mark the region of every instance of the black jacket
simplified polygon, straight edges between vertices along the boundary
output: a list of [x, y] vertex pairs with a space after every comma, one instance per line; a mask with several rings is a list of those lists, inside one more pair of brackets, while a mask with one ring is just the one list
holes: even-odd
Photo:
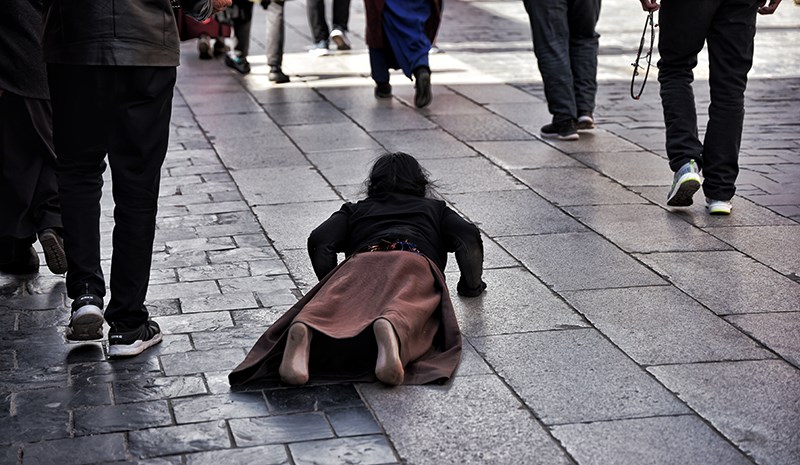
[[[146, 66], [177, 66], [179, 62], [179, 41], [177, 28], [170, 0], [45, 0], [45, 25], [43, 43], [45, 62], [78, 65]], [[212, 14], [211, 0], [181, 0], [180, 3], [186, 13], [201, 21]]]
[[42, 0], [14, 0], [9, 2], [3, 2], [3, 12], [0, 16], [0, 89], [26, 98], [49, 99], [46, 70], [43, 59], [40, 41], [42, 26]]

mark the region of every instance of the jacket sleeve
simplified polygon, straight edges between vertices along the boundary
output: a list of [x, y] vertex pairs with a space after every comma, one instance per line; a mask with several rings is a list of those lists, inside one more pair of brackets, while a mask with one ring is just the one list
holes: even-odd
[[461, 275], [457, 285], [457, 291], [459, 295], [470, 297], [478, 296], [485, 290], [486, 284], [482, 281], [483, 249], [482, 239], [478, 228], [465, 220], [448, 207], [443, 215], [442, 230], [446, 240], [448, 252], [454, 252]]
[[343, 252], [348, 232], [348, 215], [342, 210], [336, 212], [329, 218], [312, 231], [307, 242], [308, 253], [316, 276], [320, 280], [336, 267], [338, 263], [337, 256], [337, 252]]
[[209, 18], [213, 12], [211, 0], [180, 0], [180, 4], [185, 14], [199, 21], [202, 21]]

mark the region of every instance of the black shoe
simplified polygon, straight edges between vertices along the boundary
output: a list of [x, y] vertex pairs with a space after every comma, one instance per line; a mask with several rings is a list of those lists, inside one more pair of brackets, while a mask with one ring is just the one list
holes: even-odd
[[578, 131], [595, 129], [596, 125], [593, 116], [592, 112], [579, 112], [578, 119], [577, 118], [576, 128]]
[[128, 357], [138, 355], [148, 348], [160, 343], [162, 339], [162, 334], [159, 325], [152, 320], [148, 320], [147, 322], [134, 329], [130, 330], [120, 327], [117, 323], [112, 323], [109, 335], [109, 346], [108, 353], [109, 357]]
[[224, 54], [228, 51], [228, 47], [226, 46], [223, 38], [216, 38], [213, 47], [213, 56], [216, 57], [222, 56]]
[[272, 66], [268, 75], [269, 80], [278, 84], [290, 82], [290, 77], [283, 73], [281, 67], [277, 66]]
[[250, 65], [246, 58], [242, 57], [238, 55], [233, 51], [232, 51], [225, 54], [224, 60], [226, 65], [245, 75], [251, 72]]
[[431, 103], [432, 99], [430, 76], [430, 69], [426, 67], [420, 67], [414, 70], [415, 82], [415, 92], [414, 103], [417, 108], [423, 108]]
[[38, 238], [43, 250], [47, 265], [51, 272], [55, 274], [64, 274], [67, 270], [67, 263], [63, 244], [63, 240], [60, 234], [50, 227], [38, 233]]
[[80, 296], [73, 301], [70, 322], [66, 332], [66, 339], [73, 341], [83, 341], [101, 339], [103, 336], [103, 300], [98, 296], [90, 294], [86, 294]]
[[392, 85], [388, 82], [377, 82], [375, 87], [374, 94], [376, 98], [390, 98], [392, 95]]
[[24, 245], [18, 240], [13, 240], [10, 251], [5, 255], [9, 259], [0, 265], [0, 272], [17, 275], [21, 275], [30, 274], [38, 272], [40, 263], [39, 258], [33, 246], [26, 243]]
[[208, 60], [212, 59], [211, 50], [211, 40], [209, 36], [203, 33], [198, 39], [197, 46], [200, 60]]
[[546, 125], [541, 128], [541, 136], [545, 138], [563, 140], [578, 140], [579, 136], [577, 130], [575, 121], [570, 119], [560, 122], [555, 122]]

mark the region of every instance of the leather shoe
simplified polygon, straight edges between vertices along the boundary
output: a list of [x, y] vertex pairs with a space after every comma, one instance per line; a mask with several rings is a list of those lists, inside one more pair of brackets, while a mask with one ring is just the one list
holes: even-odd
[[275, 67], [274, 65], [271, 69], [268, 75], [268, 80], [274, 82], [278, 84], [290, 82], [289, 76], [284, 73], [280, 67]]
[[414, 103], [417, 108], [422, 108], [430, 104], [432, 100], [430, 77], [431, 73], [429, 68], [425, 67], [420, 67], [414, 70], [415, 82], [415, 92]]

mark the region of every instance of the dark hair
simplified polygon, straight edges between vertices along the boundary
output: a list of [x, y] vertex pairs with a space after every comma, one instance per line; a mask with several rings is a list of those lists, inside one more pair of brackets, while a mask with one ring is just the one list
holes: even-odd
[[373, 197], [385, 193], [403, 193], [422, 197], [426, 196], [432, 183], [429, 179], [429, 174], [412, 155], [401, 152], [383, 154], [374, 163], [369, 176], [365, 182], [367, 190], [367, 197]]

